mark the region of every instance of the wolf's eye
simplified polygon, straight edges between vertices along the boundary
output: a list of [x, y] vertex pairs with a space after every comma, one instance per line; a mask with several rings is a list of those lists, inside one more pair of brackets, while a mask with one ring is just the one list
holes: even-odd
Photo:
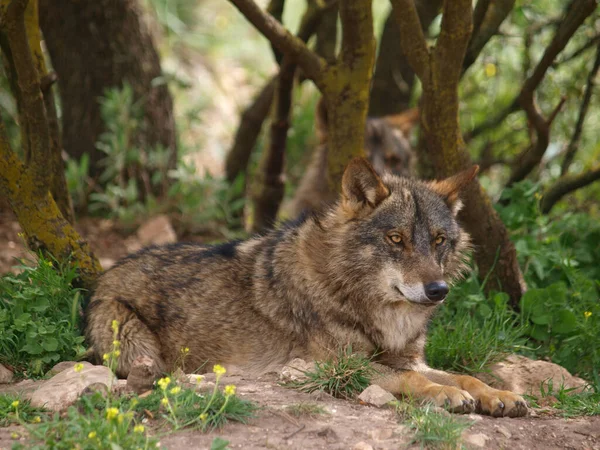
[[402, 243], [402, 239], [401, 235], [397, 234], [391, 234], [387, 236], [389, 237], [389, 238], [394, 244], [398, 244]]
[[435, 242], [436, 246], [439, 246], [445, 243], [446, 239], [443, 235], [440, 235], [436, 237]]

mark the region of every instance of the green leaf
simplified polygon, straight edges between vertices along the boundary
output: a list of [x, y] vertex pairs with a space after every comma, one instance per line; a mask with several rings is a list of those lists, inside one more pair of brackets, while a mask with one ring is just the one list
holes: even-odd
[[58, 347], [58, 342], [56, 338], [52, 337], [48, 337], [43, 341], [41, 345], [47, 351], [56, 351]]
[[225, 440], [220, 437], [217, 437], [212, 441], [210, 449], [213, 450], [226, 450], [228, 445], [229, 445], [229, 441]]
[[577, 319], [575, 315], [572, 311], [568, 310], [559, 311], [553, 323], [552, 328], [554, 332], [562, 334], [567, 334], [573, 332], [577, 327]]

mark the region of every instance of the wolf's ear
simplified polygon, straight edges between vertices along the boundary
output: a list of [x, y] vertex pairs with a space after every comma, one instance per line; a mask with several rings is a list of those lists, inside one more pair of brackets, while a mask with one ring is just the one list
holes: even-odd
[[348, 165], [345, 170], [342, 181], [342, 204], [344, 209], [348, 215], [353, 217], [370, 211], [376, 207], [386, 198], [390, 195], [389, 189], [384, 184], [371, 165], [365, 158], [354, 158]]
[[443, 180], [438, 180], [429, 182], [429, 188], [444, 198], [445, 201], [455, 215], [459, 212], [463, 205], [459, 197], [459, 192], [474, 179], [479, 170], [479, 165], [475, 165], [470, 168]]

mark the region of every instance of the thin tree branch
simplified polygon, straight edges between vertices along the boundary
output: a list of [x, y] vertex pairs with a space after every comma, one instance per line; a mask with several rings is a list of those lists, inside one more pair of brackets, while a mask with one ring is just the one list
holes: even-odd
[[576, 190], [586, 186], [600, 179], [600, 166], [596, 166], [596, 167], [579, 175], [573, 176], [566, 175], [562, 177], [544, 193], [541, 202], [541, 211], [545, 214], [549, 213], [553, 206], [564, 196]]
[[275, 19], [270, 15], [257, 6], [253, 0], [229, 0], [271, 43], [283, 53], [290, 55], [291, 58], [295, 59], [304, 72], [318, 87], [322, 87], [323, 74], [327, 66], [326, 61], [310, 50], [302, 40], [292, 34]]
[[430, 69], [430, 52], [426, 42], [425, 35], [422, 29], [418, 13], [413, 0], [390, 0], [392, 5], [393, 11], [400, 27], [400, 31], [402, 47], [404, 54], [415, 73], [422, 81], [428, 78]]
[[[282, 23], [282, 18], [285, 5], [285, 0], [270, 0], [270, 1], [266, 9], [267, 14], [268, 13], [276, 20], [280, 23]], [[271, 43], [273, 54], [278, 65], [281, 63], [283, 56], [281, 52]]]
[[472, 38], [478, 35], [481, 26], [487, 14], [490, 4], [491, 0], [478, 0], [473, 12], [473, 25]]
[[593, 47], [600, 42], [600, 34], [596, 34], [589, 40], [587, 42], [571, 53], [563, 58], [554, 62], [552, 66], [556, 67], [577, 58]]
[[591, 98], [595, 85], [595, 79], [598, 73], [600, 66], [600, 42], [597, 48], [596, 57], [592, 69], [588, 75], [586, 87], [584, 93], [583, 100], [581, 104], [577, 121], [574, 132], [567, 148], [561, 169], [561, 175], [566, 175], [578, 149], [585, 119], [588, 111]]

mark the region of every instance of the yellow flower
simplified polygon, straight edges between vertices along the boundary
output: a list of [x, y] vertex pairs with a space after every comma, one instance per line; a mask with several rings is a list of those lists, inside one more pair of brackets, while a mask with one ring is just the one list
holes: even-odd
[[25, 237], [24, 233], [21, 232], [17, 234], [18, 237], [23, 238]]
[[537, 191], [534, 195], [534, 197], [538, 200], [540, 200], [542, 197], [542, 195], [538, 192]]
[[138, 404], [138, 400], [135, 398], [133, 399], [132, 399], [130, 404], [132, 408], [133, 407], [136, 406]]
[[485, 73], [488, 78], [491, 78], [495, 76], [497, 72], [497, 68], [495, 64], [491, 63], [487, 63], [485, 66]]
[[587, 318], [591, 317], [592, 313], [591, 311], [585, 311], [584, 314], [585, 319], [589, 319]]
[[118, 416], [119, 412], [118, 408], [113, 407], [106, 409], [106, 416], [108, 420], [110, 420]]
[[115, 348], [119, 348], [121, 343], [120, 342], [119, 340], [115, 340], [113, 341], [113, 345]]
[[106, 361], [110, 358], [110, 355], [108, 353], [104, 353], [106, 354], [103, 354], [103, 360]]
[[96, 431], [92, 431], [88, 434], [88, 438], [90, 439], [94, 439], [95, 438], [97, 434]]
[[171, 381], [169, 377], [165, 377], [158, 380], [157, 384], [159, 385], [162, 390], [166, 390]]
[[53, 267], [53, 263], [50, 261], [46, 261], [45, 264], [49, 267]]
[[222, 366], [218, 364], [216, 365], [214, 365], [213, 370], [214, 373], [219, 376], [224, 374], [226, 373], [226, 369]]
[[206, 413], [202, 413], [199, 417], [201, 421], [205, 422], [207, 420], [208, 416], [208, 414]]
[[35, 416], [33, 419], [33, 423], [39, 423], [41, 422], [41, 418], [39, 416]]
[[119, 424], [120, 424], [124, 421], [125, 415], [123, 414], [119, 414], [117, 419]]
[[145, 427], [144, 426], [140, 424], [141, 425], [136, 425], [133, 430], [135, 434], [136, 433], [143, 433], [145, 429]]
[[170, 390], [170, 393], [174, 395], [178, 394], [181, 390], [182, 389], [178, 386], [174, 387]]
[[11, 405], [12, 407], [16, 409], [18, 407], [19, 403], [19, 402], [20, 401], [16, 400], [12, 402]]
[[236, 390], [236, 386], [234, 385], [227, 385], [224, 390], [226, 396], [230, 396], [235, 395]]
[[19, 439], [20, 435], [18, 433], [14, 432], [12, 433], [11, 434], [11, 439], [15, 440], [18, 439]]
[[164, 397], [165, 398], [162, 398], [161, 402], [164, 406], [168, 406], [169, 402], [168, 398]]
[[84, 367], [82, 363], [76, 363], [74, 367], [74, 371], [78, 373], [82, 371]]
[[181, 349], [181, 353], [185, 355], [189, 353], [190, 349], [187, 347]]
[[113, 352], [113, 353], [115, 357], [119, 357], [121, 353], [120, 350], [119, 351], [118, 349]]
[[116, 333], [118, 331], [119, 323], [117, 320], [113, 320], [111, 325], [112, 331]]

